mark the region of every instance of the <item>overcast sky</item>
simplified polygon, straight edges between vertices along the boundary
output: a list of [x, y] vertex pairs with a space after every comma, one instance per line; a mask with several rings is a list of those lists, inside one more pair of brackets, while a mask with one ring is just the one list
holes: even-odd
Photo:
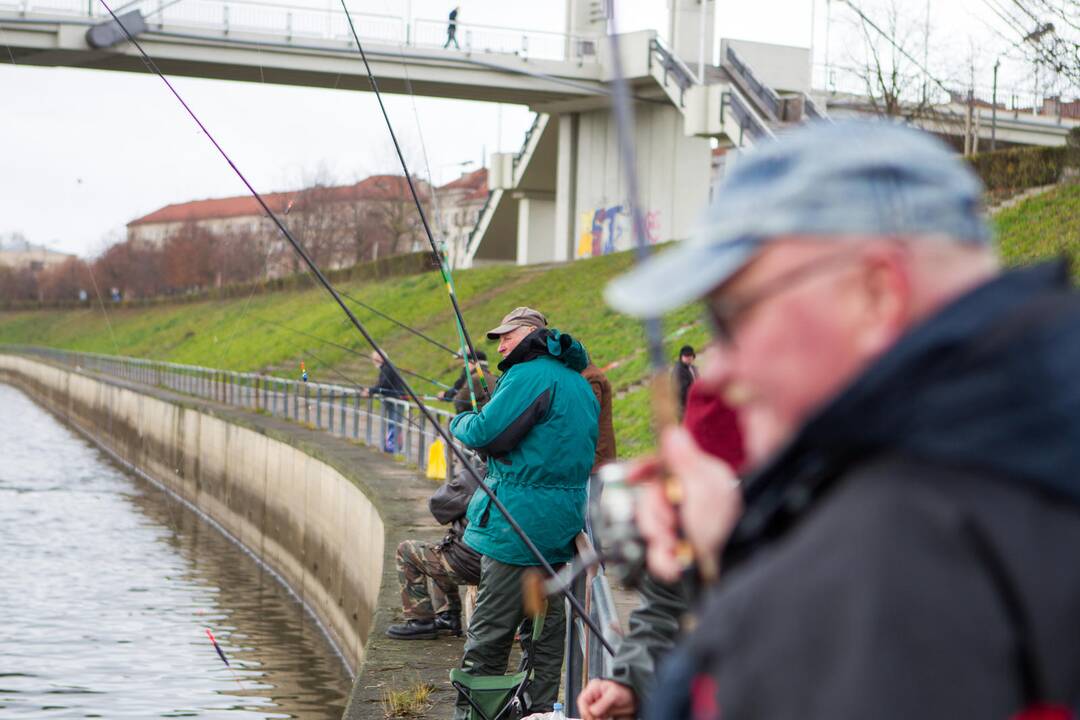
[[[0, 235], [21, 231], [30, 241], [88, 257], [100, 251], [107, 239], [120, 237], [126, 222], [172, 202], [243, 193], [243, 187], [156, 76], [59, 68], [34, 68], [0, 64]], [[374, 172], [398, 172], [386, 130], [371, 93], [175, 78], [176, 86], [259, 191], [292, 189], [318, 177], [350, 182]], [[418, 160], [425, 148], [437, 183], [455, 178], [466, 160], [473, 170], [490, 152], [516, 150], [532, 116], [525, 107], [399, 96], [385, 97], [394, 127]], [[824, 63], [825, 0], [718, 0], [718, 36], [809, 47], [813, 33], [818, 63]], [[986, 17], [985, 0], [931, 0], [931, 44], [939, 64], [947, 60], [956, 68], [977, 47], [979, 84], [988, 86], [994, 47], [1005, 46]], [[463, 22], [559, 31], [564, 27], [563, 1], [552, 0], [461, 0]], [[624, 29], [654, 28], [666, 33], [665, 0], [617, 0]], [[850, 11], [833, 1], [830, 45], [833, 64], [842, 62], [850, 32]], [[350, 0], [352, 11], [400, 15], [405, 2], [386, 0]], [[442, 19], [454, 2], [411, 0], [414, 17]], [[926, 0], [895, 0], [916, 21], [925, 14]], [[1025, 83], [1025, 69], [1015, 68], [1009, 82]], [[863, 0], [865, 10], [880, 8], [887, 0]], [[326, 0], [290, 1], [326, 7]], [[0, 29], [0, 57], [7, 55]], [[816, 9], [816, 32], [812, 32], [812, 9]], [[413, 166], [412, 171], [426, 176], [425, 167]]]

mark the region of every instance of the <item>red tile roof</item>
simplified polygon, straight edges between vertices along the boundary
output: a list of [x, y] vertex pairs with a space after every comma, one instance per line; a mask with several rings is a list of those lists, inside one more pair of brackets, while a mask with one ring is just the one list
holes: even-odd
[[485, 167], [469, 173], [464, 174], [455, 180], [438, 188], [439, 192], [450, 190], [467, 190], [463, 199], [470, 200], [484, 199], [488, 193], [488, 171]]
[[[129, 222], [127, 226], [179, 222], [262, 215], [262, 209], [252, 196], [237, 196], [233, 197], [207, 199], [169, 205]], [[395, 200], [411, 198], [405, 176], [396, 175], [374, 175], [352, 185], [323, 187], [320, 201], [375, 200]], [[262, 194], [263, 198], [273, 212], [279, 214], [285, 212], [289, 205], [301, 197], [304, 190]], [[428, 185], [422, 181], [414, 181], [422, 198], [429, 193]]]

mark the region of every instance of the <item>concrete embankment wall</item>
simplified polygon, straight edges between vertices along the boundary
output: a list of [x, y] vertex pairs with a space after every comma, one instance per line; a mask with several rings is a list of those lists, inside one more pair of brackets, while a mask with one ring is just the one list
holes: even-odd
[[0, 380], [9, 382], [205, 513], [281, 576], [319, 618], [354, 673], [363, 665], [376, 614], [385, 563], [386, 528], [376, 506], [356, 482], [325, 461], [254, 424], [246, 427], [211, 411], [59, 367], [16, 356], [0, 355]]

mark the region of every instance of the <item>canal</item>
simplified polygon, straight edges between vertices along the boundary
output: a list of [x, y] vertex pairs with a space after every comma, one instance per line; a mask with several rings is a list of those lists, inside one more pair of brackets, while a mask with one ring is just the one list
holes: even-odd
[[[247, 554], [191, 510], [151, 484], [116, 466], [98, 449], [13, 388], [0, 383], [0, 619], [0, 718], [300, 718], [339, 719], [351, 684], [344, 665], [299, 602]], [[231, 666], [224, 665], [206, 634], [212, 631]]]

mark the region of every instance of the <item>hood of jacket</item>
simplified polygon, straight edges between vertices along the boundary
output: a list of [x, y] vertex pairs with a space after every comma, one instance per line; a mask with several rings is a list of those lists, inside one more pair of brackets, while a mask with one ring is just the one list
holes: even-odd
[[589, 363], [588, 355], [583, 345], [569, 335], [553, 328], [541, 328], [526, 336], [511, 353], [498, 364], [498, 369], [504, 373], [517, 364], [533, 360], [539, 357], [548, 356], [555, 358], [574, 371], [580, 373]]
[[1070, 288], [1066, 264], [1055, 262], [1005, 273], [955, 300], [905, 336], [805, 424], [784, 450], [745, 482], [746, 510], [726, 549], [730, 560], [740, 556], [761, 540], [779, 532], [812, 505], [812, 500], [850, 467], [878, 456], [899, 455], [940, 467], [983, 474], [996, 480], [1023, 484], [1080, 505], [1080, 296]]

